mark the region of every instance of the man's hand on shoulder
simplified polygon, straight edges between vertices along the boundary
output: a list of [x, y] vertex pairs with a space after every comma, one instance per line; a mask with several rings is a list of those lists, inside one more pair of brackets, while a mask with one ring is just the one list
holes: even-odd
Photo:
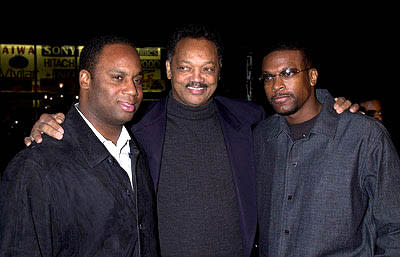
[[335, 101], [334, 108], [338, 114], [340, 114], [344, 112], [345, 110], [349, 109], [350, 112], [354, 113], [358, 111], [360, 107], [359, 106], [358, 104], [352, 104], [351, 101], [350, 101], [343, 97], [337, 97], [339, 98], [335, 98]]
[[49, 114], [45, 113], [40, 116], [40, 118], [34, 125], [32, 129], [29, 137], [25, 137], [24, 142], [27, 147], [34, 141], [37, 143], [41, 143], [43, 139], [42, 134], [44, 133], [50, 136], [59, 140], [63, 138], [64, 131], [60, 124], [64, 123], [65, 117], [64, 113]]

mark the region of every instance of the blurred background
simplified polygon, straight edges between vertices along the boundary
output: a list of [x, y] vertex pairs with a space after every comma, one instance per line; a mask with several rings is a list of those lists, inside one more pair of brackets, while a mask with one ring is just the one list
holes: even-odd
[[[273, 113], [266, 101], [262, 86], [258, 80], [261, 68], [262, 50], [275, 40], [284, 39], [303, 40], [313, 52], [315, 66], [319, 72], [317, 88], [326, 88], [335, 96], [343, 96], [355, 103], [359, 103], [370, 98], [378, 98], [383, 106], [383, 122], [391, 134], [394, 142], [398, 145], [397, 102], [397, 88], [395, 79], [398, 74], [398, 22], [388, 6], [381, 8], [369, 7], [368, 11], [358, 7], [350, 10], [345, 6], [336, 6], [334, 10], [327, 6], [318, 12], [293, 8], [290, 13], [285, 12], [287, 6], [276, 9], [258, 10], [257, 6], [242, 9], [239, 5], [235, 13], [229, 10], [192, 15], [187, 8], [175, 13], [163, 13], [162, 7], [148, 4], [147, 9], [120, 7], [114, 9], [133, 9], [123, 14], [114, 13], [112, 8], [103, 13], [93, 13], [93, 9], [82, 10], [83, 6], [77, 6], [70, 11], [59, 13], [53, 11], [42, 14], [33, 15], [27, 10], [19, 12], [2, 25], [0, 35], [0, 118], [1, 126], [0, 135], [3, 140], [1, 147], [0, 171], [4, 170], [9, 160], [19, 151], [24, 148], [23, 139], [30, 134], [31, 127], [42, 113], [66, 112], [74, 102], [78, 100], [77, 67], [80, 52], [86, 39], [99, 34], [112, 33], [128, 37], [135, 41], [140, 53], [142, 65], [145, 73], [144, 104], [156, 100], [171, 88], [165, 74], [166, 43], [169, 35], [176, 27], [186, 23], [204, 23], [216, 28], [221, 34], [225, 50], [221, 79], [217, 93], [229, 97], [253, 101], [263, 106], [269, 115]], [[92, 11], [90, 16], [85, 15], [87, 10]]]

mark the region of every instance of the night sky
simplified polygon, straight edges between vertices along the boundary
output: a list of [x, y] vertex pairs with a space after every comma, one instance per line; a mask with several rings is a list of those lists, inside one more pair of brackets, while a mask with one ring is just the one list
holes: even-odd
[[[221, 34], [225, 48], [224, 76], [227, 80], [238, 74], [236, 68], [249, 51], [256, 52], [276, 39], [299, 39], [307, 42], [314, 53], [314, 60], [317, 64], [320, 73], [319, 82], [319, 87], [327, 87], [332, 91], [353, 97], [363, 91], [384, 94], [394, 89], [389, 87], [392, 82], [393, 68], [390, 64], [398, 47], [399, 40], [395, 38], [398, 31], [396, 19], [379, 8], [375, 13], [373, 6], [366, 12], [361, 9], [348, 10], [340, 8], [333, 9], [328, 15], [323, 12], [311, 15], [304, 13], [295, 15], [273, 12], [273, 16], [267, 12], [260, 16], [257, 12], [253, 16], [249, 11], [245, 14], [227, 12], [224, 18], [216, 19], [215, 14], [210, 14], [213, 19], [207, 16], [202, 19], [190, 19], [176, 17], [176, 13], [172, 13], [148, 15], [144, 13], [138, 16], [127, 17], [115, 15], [111, 16], [93, 14], [89, 17], [77, 13], [76, 17], [70, 14], [67, 18], [55, 14], [36, 17], [26, 23], [12, 23], [3, 26], [0, 36], [0, 41], [4, 43], [68, 44], [82, 44], [86, 39], [99, 34], [113, 32], [131, 38], [141, 47], [152, 46], [164, 46], [168, 36], [177, 26], [187, 23], [206, 23], [217, 28]], [[259, 70], [259, 65], [255, 64], [254, 68]], [[170, 22], [176, 20], [181, 22]]]

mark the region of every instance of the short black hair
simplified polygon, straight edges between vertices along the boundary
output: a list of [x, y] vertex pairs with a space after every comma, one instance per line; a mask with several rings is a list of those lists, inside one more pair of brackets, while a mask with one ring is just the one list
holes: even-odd
[[176, 47], [179, 41], [185, 38], [199, 39], [203, 39], [203, 38], [212, 42], [216, 45], [218, 56], [220, 66], [222, 66], [223, 52], [223, 48], [222, 41], [220, 35], [215, 28], [204, 24], [189, 24], [181, 27], [176, 30], [171, 36], [168, 41], [167, 46], [167, 57], [169, 62], [172, 62], [172, 58], [175, 53]]
[[313, 67], [313, 59], [311, 50], [306, 42], [305, 42], [301, 40], [280, 40], [282, 41], [277, 41], [270, 44], [270, 46], [269, 46], [264, 49], [264, 53], [263, 57], [267, 56], [270, 53], [277, 51], [291, 50], [300, 51], [303, 56], [303, 58], [304, 62], [307, 67]]
[[103, 35], [95, 37], [90, 39], [85, 43], [80, 55], [79, 66], [79, 70], [86, 70], [93, 74], [95, 67], [98, 62], [98, 59], [101, 53], [105, 46], [113, 44], [124, 44], [132, 46], [134, 48], [136, 48], [134, 43], [130, 39], [115, 35]]

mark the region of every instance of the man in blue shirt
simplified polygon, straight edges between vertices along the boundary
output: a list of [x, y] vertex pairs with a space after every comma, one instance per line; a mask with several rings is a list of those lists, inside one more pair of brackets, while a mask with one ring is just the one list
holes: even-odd
[[323, 92], [316, 97], [315, 88], [319, 72], [313, 67], [306, 50], [296, 45], [282, 44], [268, 53], [263, 59], [262, 70], [262, 80], [268, 100], [277, 113], [257, 126], [254, 133], [257, 180], [257, 202], [260, 238], [260, 256], [308, 256], [400, 256], [400, 161], [388, 133], [381, 123], [372, 118], [347, 112], [339, 115], [330, 107], [334, 101], [327, 91]]

